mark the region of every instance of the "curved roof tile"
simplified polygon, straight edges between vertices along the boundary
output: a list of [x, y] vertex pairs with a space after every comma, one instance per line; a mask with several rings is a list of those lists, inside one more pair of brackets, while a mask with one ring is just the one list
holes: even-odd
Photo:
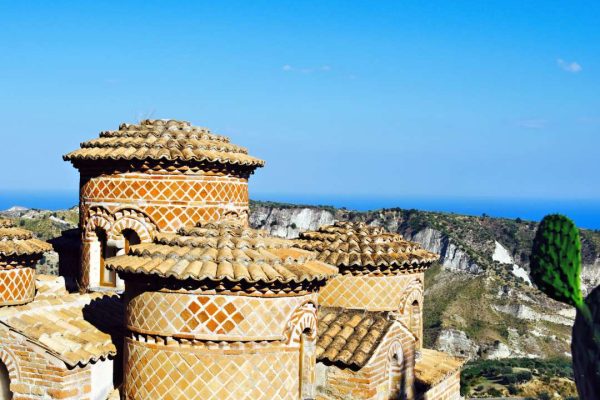
[[111, 160], [161, 160], [187, 162], [193, 161], [246, 166], [255, 168], [264, 166], [264, 161], [249, 155], [245, 148], [232, 144], [227, 137], [213, 134], [206, 128], [192, 126], [189, 122], [172, 120], [145, 120], [138, 124], [121, 124], [118, 130], [102, 132], [99, 138], [82, 143], [81, 148], [63, 156], [64, 160], [73, 162], [82, 161]]
[[0, 219], [0, 262], [4, 259], [12, 257], [10, 256], [37, 255], [41, 256], [42, 253], [52, 250], [51, 245], [38, 239], [34, 238], [33, 233], [25, 229], [15, 227], [14, 222], [7, 219]]
[[334, 265], [345, 271], [350, 271], [357, 274], [373, 272], [390, 273], [394, 271], [411, 272], [425, 269], [438, 259], [438, 255], [421, 248], [420, 244], [404, 240], [400, 234], [387, 232], [383, 228], [370, 226], [361, 222], [337, 222], [333, 225], [323, 226], [316, 231], [311, 231], [300, 233], [299, 239], [295, 241], [297, 248], [318, 252], [318, 260]]
[[254, 283], [281, 283], [323, 281], [337, 273], [337, 268], [317, 260], [314, 253], [292, 247], [292, 241], [269, 236], [266, 232], [249, 228], [232, 221], [199, 224], [195, 227], [181, 229], [177, 234], [158, 234], [153, 242], [132, 246], [128, 255], [119, 256], [106, 260], [106, 266], [120, 272], [138, 273], [166, 278], [237, 282]]
[[331, 363], [339, 366], [359, 369], [366, 365], [377, 347], [382, 340], [394, 321], [390, 317], [388, 312], [381, 312], [322, 307], [319, 310], [318, 338], [316, 348], [316, 356], [318, 361]]
[[117, 350], [117, 344], [122, 338], [123, 305], [121, 299], [115, 295], [95, 293], [86, 295], [71, 294], [55, 298], [38, 300], [23, 306], [7, 307], [0, 309], [0, 322], [14, 330], [24, 335], [47, 350], [52, 355], [58, 358], [71, 367], [78, 365], [82, 366], [116, 356]]

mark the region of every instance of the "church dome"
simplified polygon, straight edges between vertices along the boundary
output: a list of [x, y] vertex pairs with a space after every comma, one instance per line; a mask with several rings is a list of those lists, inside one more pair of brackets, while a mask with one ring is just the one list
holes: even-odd
[[99, 138], [81, 143], [81, 148], [63, 156], [64, 160], [71, 161], [77, 168], [90, 162], [107, 161], [160, 161], [182, 165], [198, 163], [206, 163], [241, 167], [252, 170], [264, 166], [264, 161], [249, 155], [245, 148], [231, 143], [229, 138], [211, 133], [207, 128], [192, 126], [189, 122], [173, 120], [145, 120], [137, 124], [121, 124], [118, 130], [101, 132]]

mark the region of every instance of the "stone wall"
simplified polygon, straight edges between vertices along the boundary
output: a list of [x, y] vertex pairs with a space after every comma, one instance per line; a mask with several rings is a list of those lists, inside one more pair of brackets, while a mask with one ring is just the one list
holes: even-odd
[[312, 295], [264, 298], [255, 296], [231, 295], [213, 295], [186, 293], [152, 291], [135, 294], [128, 288], [129, 299], [126, 310], [126, 327], [132, 332], [201, 340], [255, 341], [280, 340], [285, 339], [289, 321], [293, 318], [295, 312], [302, 309], [305, 304], [316, 304], [316, 297]]

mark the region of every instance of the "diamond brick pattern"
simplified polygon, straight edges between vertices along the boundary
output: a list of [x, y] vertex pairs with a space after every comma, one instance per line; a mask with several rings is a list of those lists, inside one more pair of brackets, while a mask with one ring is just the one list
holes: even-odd
[[327, 284], [321, 291], [319, 297], [319, 303], [323, 306], [351, 308], [357, 308], [375, 311], [399, 311], [402, 307], [402, 302], [405, 289], [415, 278], [409, 275], [385, 276], [364, 276], [342, 275], [330, 279]]
[[13, 268], [15, 269], [4, 270], [0, 270], [0, 306], [20, 304], [26, 303], [34, 299], [35, 292], [35, 272], [33, 268]]
[[257, 349], [255, 344], [250, 343], [235, 351], [211, 351], [204, 348], [187, 348], [144, 343], [128, 338], [126, 344], [128, 357], [125, 366], [125, 397], [132, 400], [161, 399], [183, 400], [192, 399], [209, 399], [230, 400], [253, 399], [285, 400], [299, 398], [299, 350], [282, 348], [275, 344], [270, 348]]
[[178, 177], [172, 177], [166, 176], [159, 179], [137, 178], [128, 176], [118, 177], [104, 177], [91, 179], [82, 190], [83, 197], [89, 200], [105, 201], [116, 200], [149, 200], [157, 202], [165, 201], [214, 203], [248, 203], [247, 181], [241, 179], [228, 177], [217, 180], [200, 177], [182, 179]]
[[112, 212], [128, 206], [138, 210], [149, 216], [159, 229], [164, 232], [174, 232], [185, 226], [193, 225], [197, 222], [219, 220], [226, 211], [234, 211], [241, 215], [248, 213], [248, 195], [247, 180], [233, 177], [212, 177], [196, 176], [192, 177], [172, 176], [156, 176], [133, 174], [131, 175], [105, 176], [91, 179], [81, 188], [81, 208], [85, 209], [94, 204], [101, 205]]
[[186, 226], [192, 226], [200, 221], [206, 222], [220, 220], [225, 213], [229, 211], [234, 211], [240, 215], [248, 211], [247, 206], [237, 207], [232, 207], [225, 204], [221, 206], [178, 206], [174, 205], [166, 206], [139, 206], [138, 208], [147, 214], [153, 219], [160, 230], [164, 232], [175, 232]]
[[145, 292], [132, 298], [127, 307], [127, 325], [130, 330], [142, 333], [210, 340], [282, 340], [288, 328], [288, 322], [296, 310], [308, 301], [314, 301], [314, 295], [266, 298], [226, 295], [200, 295], [176, 293]]

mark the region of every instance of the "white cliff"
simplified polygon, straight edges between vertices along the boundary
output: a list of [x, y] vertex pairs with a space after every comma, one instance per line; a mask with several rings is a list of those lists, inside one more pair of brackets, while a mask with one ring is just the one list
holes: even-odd
[[313, 230], [323, 225], [333, 224], [335, 220], [332, 212], [323, 209], [308, 207], [290, 207], [274, 208], [261, 206], [253, 209], [250, 215], [250, 223], [253, 227], [267, 230], [271, 235], [287, 238], [297, 238], [300, 231]]
[[481, 272], [481, 268], [460, 248], [453, 243], [449, 238], [437, 230], [430, 228], [425, 228], [413, 235], [409, 235], [405, 238], [420, 243], [426, 249], [440, 255], [440, 262], [444, 268], [450, 271], [461, 271], [475, 274]]

